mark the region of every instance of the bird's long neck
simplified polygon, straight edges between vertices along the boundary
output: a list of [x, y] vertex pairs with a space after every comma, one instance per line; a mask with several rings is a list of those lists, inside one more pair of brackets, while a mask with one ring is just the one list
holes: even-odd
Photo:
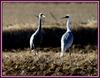
[[42, 20], [39, 16], [38, 28], [38, 30], [41, 30], [41, 24]]
[[67, 19], [66, 26], [67, 27], [67, 31], [72, 31], [70, 30], [71, 24], [71, 20], [69, 19]]

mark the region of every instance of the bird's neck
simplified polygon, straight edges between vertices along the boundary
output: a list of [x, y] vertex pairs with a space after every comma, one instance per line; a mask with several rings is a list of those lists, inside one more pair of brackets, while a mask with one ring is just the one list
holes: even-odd
[[43, 19], [39, 18], [38, 26], [38, 30], [41, 30], [41, 26], [42, 22], [41, 24], [42, 20]]
[[66, 28], [67, 26], [67, 32], [72, 30], [70, 30], [71, 24], [71, 23], [70, 19], [67, 19]]

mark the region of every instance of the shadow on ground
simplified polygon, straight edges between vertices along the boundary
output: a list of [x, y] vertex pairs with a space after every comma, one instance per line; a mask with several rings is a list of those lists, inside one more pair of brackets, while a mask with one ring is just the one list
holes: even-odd
[[[25, 48], [29, 48], [29, 41], [31, 36], [34, 32], [36, 29], [32, 30], [34, 29], [26, 29], [28, 30], [24, 29], [26, 30], [22, 30], [8, 31], [3, 31], [3, 40], [2, 38], [3, 42], [3, 50], [6, 49], [16, 49], [20, 48], [21, 49]], [[76, 29], [72, 30], [74, 37], [74, 44], [86, 45], [90, 44], [91, 45], [96, 45], [97, 43], [97, 38], [98, 40], [97, 35], [98, 34], [97, 30], [98, 32], [97, 28], [80, 28], [76, 30], [74, 30]], [[44, 30], [46, 33], [45, 32], [45, 37], [43, 42], [42, 47], [60, 47], [60, 43], [61, 37], [64, 33], [66, 31], [65, 29], [57, 28], [44, 28]]]

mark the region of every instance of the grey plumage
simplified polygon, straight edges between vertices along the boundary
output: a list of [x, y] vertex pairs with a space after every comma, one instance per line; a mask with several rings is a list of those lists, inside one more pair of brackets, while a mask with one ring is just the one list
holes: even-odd
[[61, 52], [60, 57], [62, 57], [65, 51], [69, 49], [71, 46], [73, 42], [73, 35], [70, 29], [71, 27], [71, 17], [70, 16], [66, 16], [63, 18], [67, 18], [67, 22], [66, 27], [67, 25], [67, 31], [62, 35], [61, 42]]

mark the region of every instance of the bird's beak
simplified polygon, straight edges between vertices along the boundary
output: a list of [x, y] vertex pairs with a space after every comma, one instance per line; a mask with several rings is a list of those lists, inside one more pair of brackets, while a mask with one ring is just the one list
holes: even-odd
[[63, 19], [67, 17], [65, 17], [60, 18]]
[[43, 18], [45, 18], [45, 15], [43, 15]]

